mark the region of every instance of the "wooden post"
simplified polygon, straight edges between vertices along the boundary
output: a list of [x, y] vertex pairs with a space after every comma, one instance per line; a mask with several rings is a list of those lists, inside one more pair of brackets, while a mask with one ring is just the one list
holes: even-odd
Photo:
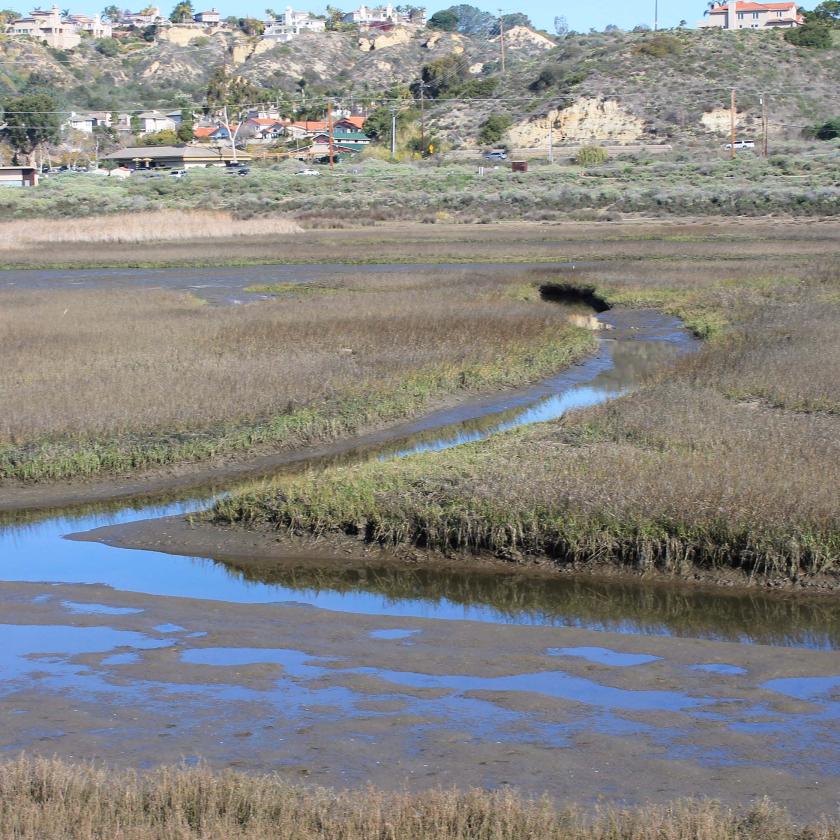
[[768, 157], [769, 151], [769, 129], [768, 118], [767, 99], [766, 94], [763, 94], [761, 98], [762, 112], [762, 154], [765, 158]]
[[502, 74], [505, 74], [505, 53], [504, 30], [504, 23], [502, 9], [499, 9], [500, 42], [501, 60], [501, 70]]

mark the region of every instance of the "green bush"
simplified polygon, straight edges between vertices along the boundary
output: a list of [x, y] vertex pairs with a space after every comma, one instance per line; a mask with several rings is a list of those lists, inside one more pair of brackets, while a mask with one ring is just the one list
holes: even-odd
[[606, 163], [609, 159], [609, 154], [605, 149], [599, 146], [582, 146], [575, 157], [575, 161], [578, 165], [587, 166], [600, 165]]
[[104, 38], [96, 40], [95, 44], [95, 49], [101, 54], [107, 57], [114, 57], [119, 54], [120, 50], [119, 42], [113, 38]]
[[840, 117], [836, 117], [816, 127], [813, 135], [820, 140], [831, 140], [840, 138]]
[[830, 48], [833, 43], [831, 31], [827, 26], [817, 23], [807, 23], [800, 27], [787, 30], [784, 36], [786, 41], [796, 46], [802, 47], [822, 49]]
[[479, 142], [486, 145], [494, 145], [500, 141], [512, 123], [511, 117], [506, 114], [492, 114], [481, 125], [478, 136]]
[[678, 54], [682, 48], [680, 41], [675, 37], [665, 34], [657, 34], [647, 38], [635, 48], [638, 54], [656, 58], [664, 58], [670, 55]]

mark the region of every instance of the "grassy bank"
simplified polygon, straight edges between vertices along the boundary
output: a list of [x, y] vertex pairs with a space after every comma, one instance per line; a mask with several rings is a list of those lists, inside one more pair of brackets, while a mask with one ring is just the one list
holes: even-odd
[[529, 800], [509, 791], [432, 791], [416, 794], [372, 790], [337, 792], [320, 788], [294, 786], [276, 776], [252, 776], [231, 772], [217, 774], [205, 769], [166, 769], [142, 776], [132, 772], [117, 773], [54, 761], [22, 759], [0, 766], [0, 835], [19, 840], [198, 840], [209, 837], [230, 840], [499, 840], [751, 840], [838, 840], [840, 825], [827, 819], [806, 827], [796, 827], [782, 810], [764, 801], [740, 813], [710, 802], [685, 802], [627, 810], [600, 809], [594, 816], [574, 808], [559, 810], [547, 800]]
[[12, 191], [0, 197], [0, 216], [9, 219], [99, 216], [104, 213], [132, 213], [157, 209], [229, 211], [246, 218], [281, 214], [313, 226], [346, 227], [385, 221], [423, 221], [496, 222], [500, 220], [542, 221], [633, 214], [669, 216], [758, 216], [780, 213], [801, 217], [837, 216], [840, 206], [837, 152], [830, 143], [816, 150], [775, 155], [768, 159], [746, 154], [731, 162], [722, 155], [678, 153], [667, 159], [625, 155], [600, 166], [582, 167], [567, 161], [548, 166], [535, 161], [528, 173], [513, 173], [507, 166], [489, 169], [482, 177], [478, 173], [479, 155], [472, 162], [439, 164], [394, 164], [368, 159], [319, 178], [297, 178], [298, 162], [253, 168], [248, 178], [230, 178], [221, 170], [193, 171], [184, 179], [132, 177], [126, 180], [74, 173], [50, 178], [34, 191]]
[[629, 397], [552, 422], [496, 436], [484, 442], [383, 464], [363, 464], [293, 478], [221, 501], [214, 512], [218, 520], [271, 526], [305, 533], [346, 532], [387, 544], [412, 544], [445, 551], [492, 553], [525, 561], [534, 558], [586, 567], [604, 564], [690, 576], [699, 570], [738, 569], [748, 579], [799, 579], [840, 573], [840, 501], [835, 490], [840, 480], [840, 387], [837, 349], [840, 345], [840, 263], [830, 260], [789, 261], [782, 272], [757, 264], [734, 277], [718, 266], [645, 266], [644, 276], [616, 267], [569, 278], [578, 288], [587, 284], [608, 301], [654, 304], [685, 316], [697, 332], [711, 337], [703, 351], [654, 379]]
[[64, 479], [112, 473], [132, 473], [153, 467], [335, 439], [375, 425], [415, 415], [439, 398], [522, 384], [562, 368], [594, 347], [593, 335], [566, 322], [567, 312], [540, 302], [536, 294], [526, 301], [509, 292], [522, 282], [515, 275], [458, 273], [439, 278], [409, 273], [331, 280], [331, 295], [281, 294], [275, 299], [241, 307], [209, 307], [186, 295], [149, 290], [5, 292], [0, 322], [4, 337], [4, 367], [0, 375], [0, 402], [6, 407], [0, 424], [0, 478], [24, 480]]

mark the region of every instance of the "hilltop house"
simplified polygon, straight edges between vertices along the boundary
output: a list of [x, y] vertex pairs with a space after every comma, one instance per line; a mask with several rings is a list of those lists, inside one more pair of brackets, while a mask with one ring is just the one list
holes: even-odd
[[86, 33], [95, 39], [110, 38], [113, 34], [113, 30], [110, 23], [102, 20], [101, 15], [96, 15], [92, 17], [80, 14], [72, 14], [68, 17], [68, 21], [75, 24], [80, 32]]
[[749, 2], [742, 0], [735, 0], [735, 2], [721, 3], [708, 10], [706, 18], [697, 25], [701, 28], [715, 28], [727, 30], [752, 29], [767, 29], [790, 28], [801, 26], [805, 22], [796, 2], [765, 3]]
[[221, 14], [214, 8], [209, 11], [204, 11], [196, 13], [193, 18], [194, 22], [200, 24], [207, 26], [218, 26], [221, 22]]
[[133, 12], [126, 10], [123, 14], [120, 20], [120, 25], [126, 27], [132, 27], [143, 28], [160, 23], [164, 22], [164, 18], [159, 7], [152, 7], [150, 6], [139, 12]]
[[49, 10], [33, 10], [29, 16], [13, 21], [10, 28], [12, 34], [27, 36], [45, 43], [51, 48], [63, 50], [73, 49], [82, 41], [78, 24], [64, 18], [61, 11], [56, 5]]
[[368, 7], [363, 4], [357, 9], [344, 15], [342, 19], [344, 23], [352, 23], [358, 25], [361, 30], [381, 28], [388, 26], [407, 25], [426, 26], [426, 16], [425, 9], [416, 9], [409, 13], [398, 11], [389, 2], [386, 6], [374, 7]]
[[309, 12], [303, 11], [295, 11], [288, 5], [284, 12], [274, 20], [268, 21], [264, 34], [264, 38], [280, 42], [285, 42], [291, 40], [305, 31], [318, 32], [325, 31], [326, 21], [313, 15]]

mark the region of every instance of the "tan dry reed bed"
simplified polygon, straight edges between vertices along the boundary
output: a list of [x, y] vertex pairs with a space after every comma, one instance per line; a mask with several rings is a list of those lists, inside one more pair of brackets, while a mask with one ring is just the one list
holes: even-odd
[[228, 213], [216, 211], [176, 210], [136, 212], [72, 219], [40, 219], [0, 222], [0, 250], [7, 251], [59, 244], [119, 244], [167, 242], [182, 240], [207, 240], [249, 237], [286, 236], [303, 231], [294, 220], [280, 217], [245, 220], [235, 219]]
[[739, 813], [712, 802], [685, 802], [627, 810], [603, 809], [587, 814], [577, 808], [558, 809], [546, 799], [530, 800], [509, 791], [491, 792], [434, 790], [421, 793], [389, 793], [374, 789], [336, 792], [324, 788], [293, 786], [278, 776], [252, 776], [232, 772], [214, 773], [206, 769], [162, 769], [142, 776], [133, 772], [116, 772], [52, 760], [22, 758], [0, 766], [0, 835], [6, 840], [839, 840], [840, 822], [816, 819], [810, 827], [796, 827], [783, 810], [763, 801]]
[[140, 290], [9, 292], [0, 295], [0, 339], [4, 362], [0, 372], [0, 475], [37, 478], [98, 472], [108, 464], [135, 470], [147, 464], [202, 458], [217, 452], [268, 443], [299, 443], [313, 437], [327, 439], [384, 419], [395, 419], [419, 411], [430, 400], [453, 392], [510, 385], [554, 371], [593, 346], [591, 334], [567, 324], [564, 309], [508, 293], [517, 286], [517, 275], [459, 271], [440, 277], [414, 273], [380, 274], [351, 281], [334, 277], [330, 295], [284, 294], [273, 300], [237, 307], [206, 307], [188, 295]]

